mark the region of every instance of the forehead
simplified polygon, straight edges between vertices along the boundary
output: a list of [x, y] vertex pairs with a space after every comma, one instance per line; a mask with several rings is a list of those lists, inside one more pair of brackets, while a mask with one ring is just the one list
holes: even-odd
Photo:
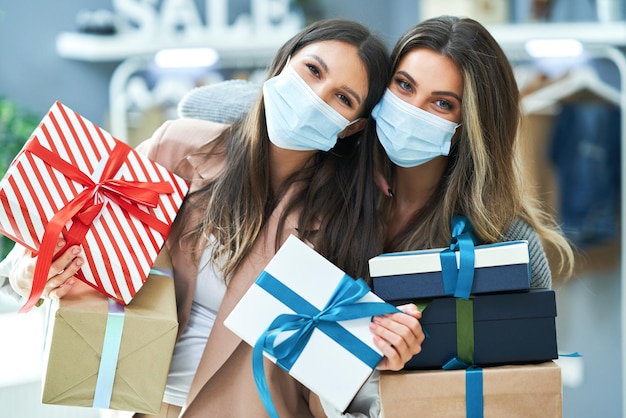
[[401, 71], [405, 72], [412, 76], [416, 81], [418, 85], [426, 86], [433, 91], [451, 91], [462, 97], [464, 83], [460, 69], [452, 59], [430, 49], [420, 48], [411, 51], [404, 56], [399, 63], [396, 72]]
[[295, 53], [292, 58], [315, 55], [322, 57], [328, 60], [327, 64], [332, 64], [340, 69], [344, 65], [352, 65], [364, 68], [363, 62], [359, 56], [356, 46], [343, 41], [333, 40], [326, 40], [311, 43], [304, 46]]

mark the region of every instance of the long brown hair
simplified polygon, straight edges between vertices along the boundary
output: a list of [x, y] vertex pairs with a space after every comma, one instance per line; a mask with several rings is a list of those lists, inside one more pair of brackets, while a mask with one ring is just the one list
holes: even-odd
[[[419, 48], [429, 49], [449, 58], [457, 65], [463, 77], [464, 87], [462, 106], [463, 124], [458, 128], [457, 138], [450, 152], [446, 169], [439, 185], [424, 208], [413, 218], [411, 227], [390, 242], [387, 249], [394, 251], [447, 246], [451, 235], [450, 221], [454, 215], [461, 214], [469, 218], [479, 241], [490, 243], [500, 241], [518, 217], [525, 220], [536, 230], [544, 243], [560, 252], [562, 265], [567, 273], [571, 273], [573, 254], [571, 248], [552, 217], [530, 196], [524, 193], [518, 143], [520, 112], [518, 86], [508, 59], [499, 45], [483, 25], [472, 19], [449, 16], [442, 16], [421, 22], [403, 34], [392, 50], [392, 75], [406, 53]], [[386, 177], [393, 180], [393, 168], [381, 147], [376, 145], [377, 161]], [[391, 209], [390, 199], [380, 199], [383, 212], [389, 214]]]
[[[340, 140], [330, 152], [316, 152], [303, 170], [296, 173], [275, 193], [271, 186], [269, 159], [269, 140], [266, 126], [264, 105], [261, 94], [245, 119], [234, 125], [201, 151], [207, 156], [224, 153], [225, 165], [220, 174], [187, 198], [188, 204], [205, 207], [202, 222], [186, 232], [195, 238], [197, 252], [203, 251], [210, 235], [216, 239], [212, 257], [227, 278], [244, 260], [264, 227], [269, 216], [288, 188], [298, 182], [297, 194], [288, 202], [275, 235], [281, 237], [286, 215], [299, 211], [298, 230], [301, 238], [314, 242], [315, 249], [353, 277], [367, 277], [367, 259], [376, 254], [376, 235], [372, 221], [375, 214], [371, 152], [363, 152], [360, 142], [361, 133]], [[292, 38], [280, 48], [269, 67], [268, 79], [280, 73], [288, 58], [306, 45], [327, 40], [338, 40], [356, 46], [369, 78], [369, 89], [361, 117], [367, 117], [384, 92], [390, 75], [388, 53], [385, 44], [365, 27], [355, 22], [337, 19], [330, 19], [313, 23]]]

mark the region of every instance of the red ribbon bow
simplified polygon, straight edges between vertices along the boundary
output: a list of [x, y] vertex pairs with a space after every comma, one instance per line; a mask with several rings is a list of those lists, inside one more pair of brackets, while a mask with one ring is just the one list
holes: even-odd
[[111, 152], [98, 183], [94, 182], [90, 177], [43, 146], [39, 142], [32, 140], [23, 150], [37, 156], [49, 165], [60, 171], [67, 177], [86, 187], [50, 219], [45, 229], [41, 242], [35, 269], [31, 291], [26, 304], [20, 308], [19, 312], [28, 312], [39, 300], [47, 282], [49, 269], [54, 257], [54, 249], [58, 238], [69, 220], [74, 222], [65, 235], [66, 247], [58, 253], [60, 254], [71, 245], [82, 243], [92, 223], [104, 207], [106, 197], [117, 204], [130, 214], [158, 231], [164, 236], [169, 233], [169, 225], [158, 220], [136, 206], [140, 204], [150, 207], [157, 207], [161, 194], [174, 192], [172, 185], [167, 182], [145, 182], [121, 180], [112, 178], [118, 171], [132, 148], [120, 143]]

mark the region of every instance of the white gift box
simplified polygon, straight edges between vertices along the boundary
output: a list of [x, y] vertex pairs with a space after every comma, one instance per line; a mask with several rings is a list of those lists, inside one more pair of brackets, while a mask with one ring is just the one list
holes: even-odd
[[[301, 312], [309, 303], [313, 310], [322, 310], [328, 303], [341, 281], [348, 277], [351, 283], [358, 283], [318, 253], [294, 236], [290, 236], [268, 264], [264, 271], [242, 298], [225, 321], [225, 325], [253, 347], [276, 318], [283, 314], [297, 313], [285, 303], [291, 292], [306, 300], [290, 304]], [[373, 335], [369, 329], [371, 315], [360, 318], [332, 323], [348, 338], [360, 345], [360, 349], [348, 348], [318, 328], [314, 328], [310, 339], [289, 370], [278, 361], [293, 377], [340, 410], [344, 411], [383, 356], [373, 342]], [[366, 295], [357, 301], [357, 305], [363, 302], [374, 302], [383, 309], [395, 309], [367, 290]], [[276, 340], [276, 345], [285, 340], [292, 332], [283, 332]], [[277, 285], [275, 289], [262, 283], [268, 278]], [[264, 351], [264, 356], [277, 363], [275, 358]]]

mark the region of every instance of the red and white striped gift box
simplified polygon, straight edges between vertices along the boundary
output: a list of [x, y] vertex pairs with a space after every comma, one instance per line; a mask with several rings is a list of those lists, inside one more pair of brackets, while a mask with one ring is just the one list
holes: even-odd
[[77, 275], [80, 279], [123, 305], [128, 304], [143, 284], [156, 257], [161, 248], [188, 190], [188, 185], [184, 180], [152, 161], [62, 104], [55, 102], [18, 156], [14, 159], [0, 185], [0, 232], [39, 255], [35, 272], [35, 279], [30, 297], [20, 311], [28, 311], [39, 298], [45, 284], [59, 233], [64, 236], [68, 246], [81, 243], [85, 262]]

